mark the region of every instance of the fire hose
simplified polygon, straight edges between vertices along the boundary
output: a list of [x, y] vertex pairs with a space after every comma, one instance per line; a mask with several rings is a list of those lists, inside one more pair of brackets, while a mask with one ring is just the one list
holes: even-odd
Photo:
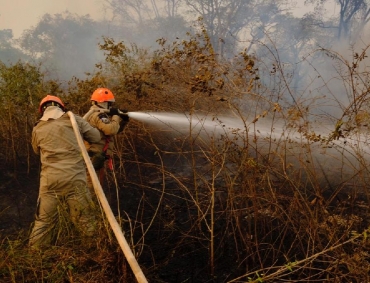
[[[104, 109], [100, 108], [102, 109], [90, 109], [83, 117], [83, 119], [87, 120], [90, 115], [94, 112], [98, 112], [107, 113], [111, 111], [108, 109]], [[128, 115], [128, 113], [125, 113], [120, 110], [118, 110], [118, 112], [121, 116], [121, 114], [125, 114]]]
[[110, 225], [123, 252], [136, 278], [139, 283], [146, 283], [148, 282], [144, 275], [123, 234], [121, 228], [116, 219], [107, 200], [98, 178], [87, 151], [80, 133], [79, 128], [73, 113], [68, 111], [68, 115], [70, 118], [73, 129], [83, 156], [85, 162], [89, 173], [91, 177], [95, 192], [101, 204]]

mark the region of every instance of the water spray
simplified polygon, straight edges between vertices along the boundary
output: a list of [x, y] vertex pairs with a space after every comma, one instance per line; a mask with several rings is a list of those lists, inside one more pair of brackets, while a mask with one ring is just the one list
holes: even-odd
[[292, 172], [300, 168], [309, 174], [313, 174], [326, 185], [335, 185], [355, 182], [358, 172], [370, 175], [370, 171], [366, 169], [370, 167], [370, 147], [368, 143], [370, 134], [364, 132], [355, 134], [339, 139], [329, 139], [333, 129], [333, 125], [313, 125], [315, 134], [322, 137], [328, 137], [328, 141], [315, 141], [311, 140], [297, 129], [288, 127], [283, 120], [277, 121], [260, 120], [256, 122], [239, 119], [232, 117], [178, 113], [156, 112], [127, 112], [129, 117], [148, 124], [165, 127], [172, 130], [176, 133], [195, 134], [206, 134], [213, 137], [226, 137], [232, 142], [241, 146], [246, 146], [250, 148], [249, 153], [251, 158], [267, 157], [275, 160], [274, 166], [280, 167], [281, 157], [285, 160], [286, 164], [292, 164]]
[[[308, 179], [313, 177], [323, 186], [350, 185], [364, 174], [363, 178], [370, 178], [370, 171], [366, 168], [370, 168], [370, 147], [368, 143], [370, 135], [365, 132], [354, 134], [345, 138], [335, 139], [329, 137], [332, 133], [333, 125], [313, 125], [316, 136], [327, 137], [328, 140], [314, 141], [309, 139], [306, 135], [295, 128], [288, 127], [284, 120], [276, 121], [260, 120], [256, 122], [244, 120], [238, 118], [217, 116], [167, 112], [121, 112], [131, 118], [147, 124], [151, 124], [157, 127], [164, 127], [177, 134], [194, 135], [199, 136], [204, 134], [208, 137], [214, 137], [221, 142], [225, 138], [242, 147], [248, 147], [249, 158], [254, 158], [258, 161], [267, 159], [271, 162], [269, 166], [284, 170], [287, 174], [304, 171]], [[84, 118], [89, 116], [93, 111], [110, 112], [105, 109], [94, 109], [86, 114]]]

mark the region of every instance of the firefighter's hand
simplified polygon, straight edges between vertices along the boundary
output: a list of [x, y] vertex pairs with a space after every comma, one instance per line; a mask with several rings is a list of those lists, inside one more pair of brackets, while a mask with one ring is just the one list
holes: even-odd
[[129, 120], [128, 111], [126, 110], [120, 110], [121, 113], [120, 114], [121, 119], [124, 121], [128, 122]]
[[105, 153], [101, 152], [102, 153], [92, 153], [91, 160], [93, 166], [95, 170], [99, 170], [99, 169], [103, 168], [105, 163], [106, 157]]
[[115, 108], [114, 109], [113, 107], [109, 109], [110, 111], [109, 110], [108, 115], [112, 115], [111, 116], [115, 115], [119, 115], [119, 109]]

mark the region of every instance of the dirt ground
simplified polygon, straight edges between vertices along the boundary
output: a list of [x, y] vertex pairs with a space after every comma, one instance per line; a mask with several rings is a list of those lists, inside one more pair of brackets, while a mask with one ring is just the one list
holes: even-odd
[[7, 237], [12, 238], [18, 236], [20, 232], [28, 233], [31, 225], [34, 219], [35, 211], [37, 202], [39, 182], [38, 170], [33, 170], [29, 173], [23, 170], [19, 171], [15, 174], [2, 170], [0, 175], [1, 179], [0, 188], [0, 237], [3, 238]]

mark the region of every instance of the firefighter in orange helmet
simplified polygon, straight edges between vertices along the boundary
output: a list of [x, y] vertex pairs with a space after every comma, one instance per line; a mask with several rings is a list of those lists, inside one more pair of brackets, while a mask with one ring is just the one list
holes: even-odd
[[[113, 143], [113, 136], [123, 131], [123, 130], [129, 121], [129, 117], [126, 111], [112, 107], [115, 100], [113, 93], [107, 88], [98, 88], [93, 93], [91, 97], [92, 106], [91, 106], [90, 110], [97, 110], [86, 118], [89, 123], [100, 131], [101, 137], [100, 141], [96, 143], [85, 142], [86, 148], [91, 158], [92, 163], [101, 181], [105, 171], [105, 165], [111, 170], [113, 170], [112, 156], [114, 144]], [[94, 191], [91, 179], [88, 175], [88, 186], [92, 194]], [[98, 112], [102, 109], [107, 111], [105, 112]]]
[[[58, 219], [58, 208], [62, 200], [68, 205], [70, 215], [73, 223], [86, 235], [91, 236], [94, 230], [95, 220], [90, 210], [92, 202], [90, 193], [87, 187], [85, 164], [69, 117], [65, 110], [65, 106], [61, 99], [52, 95], [48, 95], [41, 100], [39, 107], [39, 111], [42, 116], [35, 125], [32, 132], [32, 146], [35, 153], [40, 155], [41, 165], [40, 183], [36, 217], [32, 231], [31, 231], [29, 243], [31, 247], [35, 247], [48, 246], [52, 243], [55, 225]], [[75, 116], [77, 124], [84, 139], [94, 143], [100, 141], [100, 133], [81, 117]]]

